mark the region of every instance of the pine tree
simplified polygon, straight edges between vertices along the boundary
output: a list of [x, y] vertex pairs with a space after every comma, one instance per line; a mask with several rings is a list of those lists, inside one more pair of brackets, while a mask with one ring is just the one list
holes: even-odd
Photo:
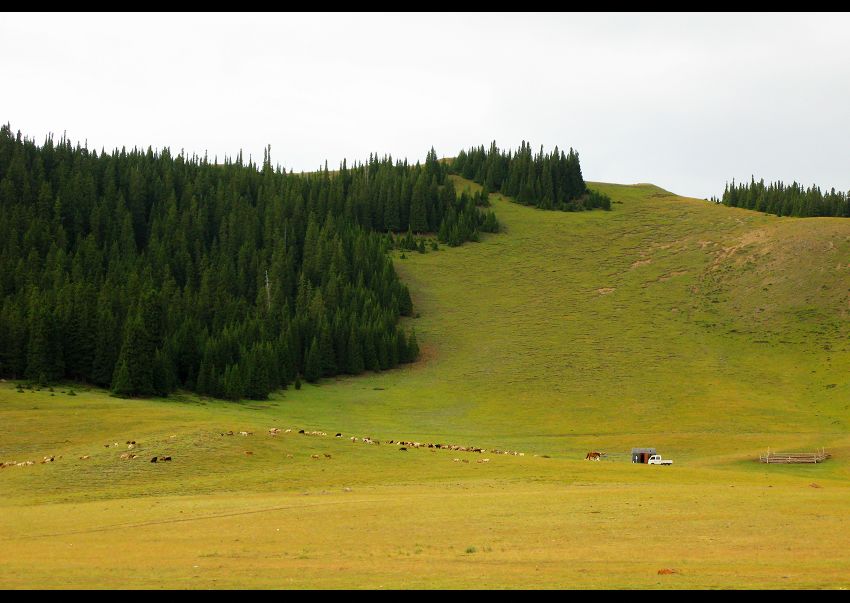
[[418, 358], [419, 354], [419, 348], [418, 343], [416, 337], [415, 330], [412, 330], [409, 338], [407, 342], [407, 348], [406, 353], [405, 362], [414, 362]]
[[121, 397], [127, 397], [132, 396], [135, 392], [134, 384], [131, 382], [129, 370], [126, 357], [123, 357], [116, 366], [114, 377], [112, 381], [112, 393]]
[[124, 331], [123, 344], [119, 354], [118, 363], [122, 371], [127, 371], [126, 380], [118, 382], [118, 371], [113, 381], [113, 394], [127, 396], [149, 396], [156, 392], [154, 381], [155, 377], [156, 348], [155, 341], [157, 327], [155, 323], [158, 318], [152, 292], [146, 292], [139, 301], [132, 315], [127, 321]]
[[426, 201], [426, 196], [429, 192], [424, 173], [420, 173], [414, 186], [411, 200], [410, 209], [409, 227], [411, 231], [419, 233], [426, 232], [428, 228]]
[[[271, 167], [268, 152], [261, 167], [239, 157], [219, 163], [151, 149], [92, 153], [67, 141], [39, 146], [3, 126], [0, 135], [0, 376], [48, 381], [65, 377], [111, 387], [118, 396], [166, 395], [178, 387], [229, 399], [261, 396], [311, 372], [311, 378], [362, 369], [382, 370], [398, 363], [398, 316], [413, 314], [410, 296], [386, 254], [390, 247], [385, 226], [405, 235], [394, 237], [396, 249], [424, 252], [427, 243], [413, 233], [437, 231], [454, 246], [472, 239], [491, 222], [468, 199], [460, 201], [445, 168], [431, 148], [423, 166], [372, 155], [367, 164], [344, 165], [333, 175], [326, 167], [312, 174], [296, 174]], [[463, 169], [483, 173], [490, 166], [484, 146], [471, 152]], [[505, 161], [492, 167], [505, 173]]]
[[358, 338], [356, 329], [352, 326], [349, 333], [347, 348], [348, 354], [347, 373], [355, 375], [362, 373], [365, 369], [360, 342]]
[[314, 337], [305, 358], [304, 376], [307, 381], [313, 383], [317, 381], [321, 375], [322, 367], [321, 362], [322, 362], [320, 346], [317, 338]]

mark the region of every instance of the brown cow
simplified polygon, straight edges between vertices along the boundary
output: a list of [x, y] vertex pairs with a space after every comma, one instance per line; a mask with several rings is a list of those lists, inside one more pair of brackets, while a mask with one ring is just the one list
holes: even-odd
[[599, 461], [601, 456], [601, 453], [596, 451], [592, 451], [587, 453], [585, 460], [592, 460]]

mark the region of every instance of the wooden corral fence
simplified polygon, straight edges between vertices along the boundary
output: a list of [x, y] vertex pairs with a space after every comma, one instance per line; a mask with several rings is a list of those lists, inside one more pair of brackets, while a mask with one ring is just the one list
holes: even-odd
[[778, 463], [782, 464], [815, 463], [822, 462], [832, 456], [823, 449], [815, 452], [772, 452], [769, 450], [764, 454], [760, 454], [759, 460], [763, 463], [773, 464]]

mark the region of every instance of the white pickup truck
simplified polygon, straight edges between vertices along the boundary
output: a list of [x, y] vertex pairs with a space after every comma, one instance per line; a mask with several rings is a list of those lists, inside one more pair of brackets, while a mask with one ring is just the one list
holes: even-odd
[[650, 456], [648, 460], [648, 465], [673, 465], [673, 460], [666, 459], [662, 459], [660, 455], [656, 454]]

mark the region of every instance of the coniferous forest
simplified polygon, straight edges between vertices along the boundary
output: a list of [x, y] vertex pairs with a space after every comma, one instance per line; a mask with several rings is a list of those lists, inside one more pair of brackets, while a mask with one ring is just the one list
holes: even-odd
[[819, 187], [814, 186], [806, 188], [796, 182], [786, 186], [780, 181], [766, 185], [763, 179], [757, 182], [751, 177], [750, 183], [727, 184], [720, 200], [713, 198], [714, 202], [734, 207], [738, 207], [783, 216], [808, 217], [822, 216], [827, 217], [850, 217], [850, 194], [832, 189], [824, 194]]
[[488, 149], [482, 146], [459, 152], [450, 165], [451, 172], [472, 180], [484, 186], [485, 191], [500, 192], [522, 204], [536, 206], [542, 209], [576, 211], [599, 208], [611, 210], [611, 199], [606, 195], [588, 189], [582, 175], [578, 154], [572, 148], [566, 154], [556, 147], [548, 156], [541, 148], [538, 154], [533, 154], [529, 143], [523, 142], [516, 152], [499, 150], [494, 140]]
[[179, 388], [226, 399], [264, 398], [275, 389], [328, 376], [384, 370], [415, 360], [419, 352], [415, 334], [398, 328], [399, 317], [413, 314], [408, 288], [400, 282], [386, 251], [398, 247], [426, 251], [419, 233], [433, 233], [450, 246], [477, 239], [480, 231], [498, 232], [499, 224], [486, 207], [486, 195], [457, 194], [433, 148], [422, 165], [371, 156], [367, 163], [298, 175], [272, 165], [268, 149], [261, 166], [238, 157], [220, 162], [173, 154], [167, 149], [99, 152], [50, 137], [40, 146], [5, 125], [0, 136], [0, 376], [47, 383], [64, 379], [96, 384], [123, 396], [165, 395]]

